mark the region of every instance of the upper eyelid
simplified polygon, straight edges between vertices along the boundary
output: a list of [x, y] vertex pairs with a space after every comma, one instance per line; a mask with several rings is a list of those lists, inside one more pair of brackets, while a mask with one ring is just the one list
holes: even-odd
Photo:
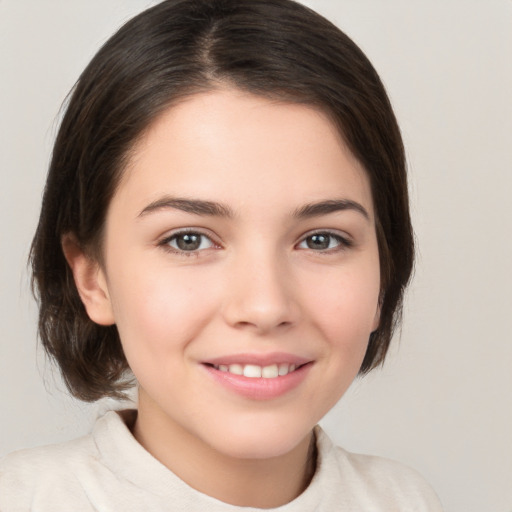
[[163, 235], [158, 238], [161, 240], [167, 240], [172, 238], [181, 234], [196, 234], [204, 236], [214, 241], [218, 238], [211, 231], [204, 228], [192, 227], [185, 227], [183, 228], [177, 228], [173, 230], [168, 231]]
[[331, 229], [314, 229], [300, 236], [299, 242], [300, 242], [311, 236], [322, 234], [324, 234], [338, 238], [347, 242], [353, 242], [353, 237], [347, 233], [343, 231]]
[[[329, 230], [315, 230], [301, 237], [301, 239], [295, 244], [296, 250], [312, 251], [317, 254], [329, 255], [330, 254], [337, 254], [343, 251], [349, 250], [355, 246], [354, 240], [350, 236], [346, 235], [347, 236], [342, 235], [338, 232]], [[316, 235], [323, 235], [321, 234], [329, 236], [335, 239], [337, 243], [335, 247], [323, 249], [316, 249], [300, 247], [309, 237]]]
[[[173, 249], [169, 244], [171, 240], [178, 236], [186, 234], [197, 234], [203, 236], [209, 240], [215, 248], [222, 247], [222, 243], [220, 242], [218, 237], [215, 236], [208, 231], [201, 228], [179, 228], [171, 232], [168, 232], [164, 235], [158, 238], [155, 245], [162, 246], [168, 246]], [[197, 253], [207, 249], [202, 249], [200, 250], [191, 251], [188, 253]], [[183, 252], [178, 249], [175, 249], [175, 252]]]
[[[196, 227], [185, 227], [181, 228], [177, 228], [158, 238], [157, 245], [164, 245], [178, 235], [192, 233], [204, 236], [210, 240], [214, 245], [219, 246], [223, 245], [219, 237], [207, 229]], [[311, 236], [322, 234], [325, 234], [333, 237], [348, 245], [354, 243], [353, 237], [347, 233], [338, 230], [326, 228], [320, 228], [316, 229], [310, 230], [300, 236], [300, 237], [294, 245], [297, 245], [301, 243], [306, 239]]]

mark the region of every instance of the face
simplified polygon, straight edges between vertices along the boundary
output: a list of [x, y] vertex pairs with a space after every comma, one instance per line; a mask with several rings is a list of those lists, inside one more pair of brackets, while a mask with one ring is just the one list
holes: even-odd
[[378, 326], [379, 262], [371, 193], [366, 173], [345, 146], [333, 125], [322, 113], [305, 106], [279, 103], [233, 90], [220, 90], [190, 97], [161, 116], [141, 140], [113, 198], [106, 219], [103, 266], [100, 273], [105, 293], [104, 314], [116, 322], [128, 362], [140, 385], [140, 414], [152, 415], [171, 429], [229, 456], [259, 458], [278, 456], [293, 449], [341, 397], [359, 371], [370, 334]]

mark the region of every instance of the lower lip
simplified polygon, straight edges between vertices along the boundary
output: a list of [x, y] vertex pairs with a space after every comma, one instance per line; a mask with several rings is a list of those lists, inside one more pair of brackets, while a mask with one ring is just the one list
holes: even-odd
[[307, 363], [294, 371], [283, 376], [279, 376], [275, 378], [251, 378], [218, 370], [211, 366], [207, 365], [203, 365], [210, 376], [227, 389], [237, 394], [250, 399], [257, 400], [270, 400], [284, 395], [290, 392], [299, 386], [306, 377], [313, 363]]

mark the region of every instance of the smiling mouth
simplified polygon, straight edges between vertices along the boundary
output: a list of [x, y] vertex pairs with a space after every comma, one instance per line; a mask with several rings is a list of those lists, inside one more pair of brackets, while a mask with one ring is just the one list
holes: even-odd
[[274, 354], [265, 356], [250, 354], [239, 354], [222, 357], [201, 363], [203, 367], [211, 378], [225, 389], [247, 399], [260, 401], [271, 400], [286, 396], [290, 392], [301, 385], [309, 374], [311, 367], [315, 364], [315, 360], [309, 360], [305, 358], [287, 354]]
[[265, 366], [261, 366], [252, 364], [241, 364], [237, 363], [228, 365], [221, 364], [217, 365], [208, 363], [206, 365], [219, 371], [236, 375], [252, 378], [277, 379], [276, 378], [285, 376], [301, 368], [304, 364], [301, 365], [285, 363], [274, 364]]

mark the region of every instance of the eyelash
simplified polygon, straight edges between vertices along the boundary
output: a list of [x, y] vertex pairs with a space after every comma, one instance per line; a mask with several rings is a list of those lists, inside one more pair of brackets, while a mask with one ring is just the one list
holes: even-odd
[[[211, 237], [198, 230], [188, 229], [174, 233], [160, 241], [158, 245], [167, 251], [180, 256], [189, 257], [198, 257], [201, 252], [212, 247], [219, 249], [220, 245], [213, 241]], [[305, 250], [311, 250], [316, 253], [326, 255], [339, 252], [347, 249], [353, 246], [353, 242], [347, 238], [335, 233], [328, 231], [319, 231], [310, 233], [303, 237], [297, 245], [307, 243], [307, 240], [317, 236], [321, 236], [330, 237], [329, 246], [334, 238], [337, 244], [335, 247], [329, 247], [325, 249], [317, 250], [310, 248], [312, 247], [302, 248]], [[191, 250], [180, 249], [170, 246], [171, 242], [187, 235], [196, 236], [201, 239], [200, 246], [206, 238], [211, 243], [210, 247], [201, 249], [199, 248]]]
[[186, 257], [198, 257], [201, 251], [205, 250], [207, 249], [202, 249], [186, 250], [172, 247], [170, 244], [172, 241], [178, 239], [187, 235], [199, 237], [201, 239], [200, 246], [203, 242], [206, 239], [210, 241], [212, 247], [207, 247], [209, 248], [213, 247], [217, 248], [221, 246], [213, 241], [211, 237], [200, 231], [195, 229], [187, 229], [176, 232], [160, 241], [158, 244], [161, 247], [165, 250], [173, 254]]
[[306, 248], [322, 255], [327, 255], [335, 253], [351, 248], [353, 245], [353, 241], [336, 233], [329, 231], [323, 231], [318, 231], [310, 233], [303, 237], [299, 243], [299, 245], [307, 242], [307, 240], [313, 237], [318, 236], [323, 236], [328, 237], [332, 240], [333, 238], [338, 244], [334, 247], [328, 247], [327, 249], [319, 250], [318, 251], [310, 248]]

